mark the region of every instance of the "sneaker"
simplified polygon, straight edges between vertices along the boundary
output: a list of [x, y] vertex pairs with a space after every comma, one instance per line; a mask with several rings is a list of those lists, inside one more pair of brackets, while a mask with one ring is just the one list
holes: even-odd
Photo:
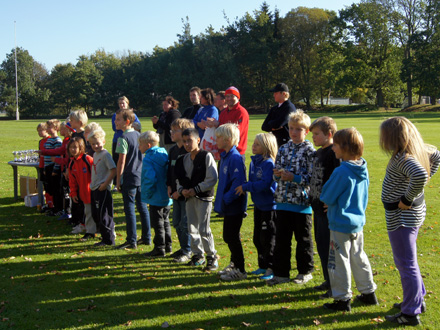
[[86, 234], [79, 240], [84, 242], [90, 239], [94, 239], [95, 238], [95, 234], [86, 233]]
[[330, 289], [330, 285], [329, 285], [328, 281], [324, 281], [323, 283], [319, 285], [314, 287], [313, 289], [317, 291], [328, 291]]
[[103, 247], [109, 245], [115, 245], [113, 244], [107, 244], [103, 241], [101, 241], [99, 242], [94, 244], [95, 247]]
[[398, 313], [394, 315], [386, 315], [385, 318], [387, 321], [401, 325], [405, 325], [414, 326], [418, 325], [421, 323], [419, 315], [415, 315], [413, 316], [407, 315], [401, 312]]
[[64, 220], [71, 219], [72, 215], [64, 212], [63, 213], [58, 219], [59, 220]]
[[250, 274], [255, 275], [261, 275], [266, 273], [266, 269], [258, 268], [259, 269], [250, 272]]
[[220, 279], [224, 281], [234, 281], [243, 280], [247, 278], [247, 274], [246, 272], [242, 272], [237, 268], [233, 268], [232, 270], [220, 276]]
[[145, 253], [144, 256], [147, 257], [164, 257], [165, 255], [165, 250], [163, 249], [159, 249], [155, 248], [149, 252]]
[[144, 239], [140, 239], [137, 241], [137, 245], [151, 245], [151, 241], [145, 241]]
[[40, 213], [44, 213], [49, 210], [50, 210], [49, 206], [46, 204], [42, 206], [40, 212]]
[[136, 243], [124, 242], [124, 243], [114, 248], [119, 249], [137, 249], [137, 245]]
[[169, 245], [165, 247], [165, 252], [167, 253], [171, 253], [172, 251], [172, 247], [173, 246]]
[[193, 255], [191, 259], [187, 264], [189, 266], [200, 266], [204, 264], [205, 262], [205, 258], [202, 256]]
[[272, 286], [284, 283], [286, 283], [290, 282], [290, 278], [288, 277], [273, 276], [273, 278], [269, 280], [266, 281], [267, 285]]
[[86, 232], [86, 230], [85, 225], [81, 224], [78, 224], [78, 225], [74, 227], [71, 233], [73, 234], [77, 234], [81, 233]]
[[355, 299], [365, 304], [370, 305], [378, 305], [378, 301], [374, 291], [373, 293], [357, 295]]
[[329, 290], [323, 294], [322, 293], [319, 297], [319, 299], [328, 299], [332, 297], [332, 295], [331, 290]]
[[273, 274], [273, 270], [270, 268], [268, 268], [263, 276], [260, 276], [259, 279], [266, 280], [266, 281], [269, 280], [273, 279], [274, 275]]
[[234, 263], [233, 262], [229, 262], [231, 263], [222, 270], [217, 273], [220, 275], [224, 275], [231, 271], [234, 267]]
[[[426, 303], [423, 299], [421, 309], [421, 313], [424, 313], [426, 310]], [[403, 303], [399, 302], [401, 303], [396, 303], [392, 306], [395, 308], [401, 310], [401, 304]]]
[[186, 263], [190, 261], [191, 259], [192, 258], [188, 255], [182, 253], [182, 254], [179, 255], [173, 259], [173, 262], [178, 263]]
[[49, 209], [49, 210], [45, 212], [46, 217], [47, 216], [51, 216], [51, 217], [56, 215], [56, 211], [55, 213], [52, 209]]
[[203, 270], [206, 271], [216, 271], [218, 268], [219, 267], [218, 262], [216, 256], [208, 256], [206, 259], [206, 265]]
[[307, 274], [298, 274], [293, 280], [294, 283], [299, 284], [304, 284], [313, 279], [313, 277], [311, 273]]
[[169, 257], [174, 259], [180, 256], [180, 255], [184, 254], [182, 250], [180, 249], [176, 251], [172, 253], [171, 253]]
[[334, 300], [334, 302], [332, 303], [327, 303], [323, 305], [324, 308], [336, 311], [351, 311], [351, 306], [350, 299], [346, 300]]

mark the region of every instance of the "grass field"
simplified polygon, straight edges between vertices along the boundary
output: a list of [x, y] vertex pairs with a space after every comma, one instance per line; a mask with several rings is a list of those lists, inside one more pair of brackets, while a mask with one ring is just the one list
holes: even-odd
[[[39, 138], [36, 131], [37, 121], [0, 121], [1, 160], [0, 169], [0, 329], [155, 329], [168, 327], [178, 329], [347, 329], [395, 328], [384, 322], [384, 315], [398, 312], [391, 305], [401, 300], [402, 294], [399, 275], [395, 268], [385, 226], [384, 214], [380, 199], [381, 184], [388, 159], [378, 148], [378, 128], [382, 120], [393, 113], [369, 113], [332, 114], [340, 128], [355, 126], [362, 133], [365, 143], [365, 154], [370, 174], [369, 202], [365, 229], [365, 250], [371, 260], [380, 305], [364, 307], [354, 301], [351, 313], [333, 313], [321, 307], [324, 302], [312, 288], [322, 282], [319, 258], [316, 253], [314, 279], [305, 285], [299, 286], [292, 283], [271, 287], [251, 275], [247, 280], [235, 283], [221, 283], [215, 273], [204, 273], [197, 269], [174, 264], [167, 258], [148, 260], [141, 254], [152, 249], [143, 247], [133, 251], [93, 248], [90, 243], [79, 242], [80, 235], [72, 235], [65, 222], [41, 215], [33, 208], [25, 207], [23, 201], [13, 201], [12, 168], [6, 163], [13, 158], [11, 151], [37, 148]], [[418, 242], [419, 261], [427, 291], [427, 311], [422, 317], [423, 329], [440, 329], [439, 274], [438, 265], [439, 255], [438, 224], [440, 175], [436, 175], [428, 184], [425, 191], [427, 205], [427, 218], [420, 232]], [[427, 142], [439, 146], [440, 113], [405, 113], [417, 126]], [[257, 269], [256, 250], [252, 244], [253, 210], [249, 209], [249, 217], [245, 219], [242, 231], [242, 241], [245, 252], [247, 271]], [[222, 239], [222, 220], [213, 214], [212, 227], [222, 269], [229, 263], [229, 251]], [[117, 243], [122, 243], [126, 237], [121, 195], [114, 194]], [[259, 132], [264, 115], [251, 116], [247, 158], [248, 164], [253, 137]], [[110, 120], [98, 120], [108, 134], [108, 150], [112, 135]], [[143, 130], [152, 129], [151, 120], [142, 117]], [[35, 170], [19, 168], [19, 174], [36, 176]], [[174, 248], [178, 248], [177, 238], [173, 229]], [[323, 114], [311, 114], [313, 120]], [[293, 268], [291, 278], [297, 274]]]

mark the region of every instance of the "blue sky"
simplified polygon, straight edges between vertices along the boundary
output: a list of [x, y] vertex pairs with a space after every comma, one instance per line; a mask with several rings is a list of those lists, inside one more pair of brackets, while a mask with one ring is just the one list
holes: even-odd
[[[2, 18], [0, 22], [0, 63], [14, 47], [14, 21], [16, 21], [16, 35], [17, 45], [29, 51], [35, 60], [45, 65], [49, 71], [58, 63], [75, 63], [80, 55], [89, 55], [99, 49], [118, 54], [122, 54], [127, 51], [151, 52], [155, 46], [168, 47], [178, 39], [176, 35], [182, 31], [182, 18], [189, 17], [192, 35], [196, 35], [204, 31], [211, 24], [216, 31], [227, 24], [224, 18], [224, 13], [232, 22], [237, 17], [242, 18], [247, 11], [251, 13], [260, 7], [262, 0], [231, 1], [195, 1], [171, 0], [166, 1], [136, 0], [115, 1], [111, 0], [77, 0], [73, 1], [57, 0], [12, 0], [2, 2]], [[277, 7], [283, 17], [291, 9], [301, 6], [323, 8], [337, 11], [358, 1], [352, 0], [336, 0], [332, 1], [316, 0], [266, 0], [272, 11]]]

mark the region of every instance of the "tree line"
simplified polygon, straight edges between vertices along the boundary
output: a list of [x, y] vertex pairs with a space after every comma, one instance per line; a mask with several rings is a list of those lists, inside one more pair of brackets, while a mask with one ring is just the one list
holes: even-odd
[[[167, 48], [155, 47], [151, 53], [129, 52], [119, 55], [100, 49], [91, 55], [81, 55], [76, 64], [58, 64], [49, 72], [24, 49], [17, 48], [19, 104], [21, 116], [31, 118], [56, 114], [66, 115], [74, 108], [82, 108], [92, 114], [103, 115], [117, 109], [116, 99], [124, 94], [130, 99], [130, 103], [142, 116], [160, 113], [160, 103], [166, 95], [173, 95], [184, 106], [189, 104], [188, 93], [191, 86], [210, 87], [217, 91], [233, 85], [240, 89], [243, 103], [248, 108], [267, 109], [274, 100], [268, 90], [279, 82], [286, 82], [291, 90], [291, 97], [294, 102], [303, 102], [306, 109], [316, 102], [324, 106], [331, 96], [350, 98], [353, 102], [374, 104], [379, 107], [418, 103], [423, 95], [430, 96], [433, 103], [440, 95], [440, 0], [363, 0], [337, 12], [316, 8], [297, 7], [281, 17], [277, 10], [271, 10], [265, 2], [256, 10], [232, 21], [226, 18], [226, 25], [216, 32], [210, 25], [202, 34], [193, 36], [188, 18], [182, 19], [183, 27], [175, 43]], [[0, 110], [5, 110], [12, 117], [15, 112], [15, 84], [14, 49], [0, 65]]]

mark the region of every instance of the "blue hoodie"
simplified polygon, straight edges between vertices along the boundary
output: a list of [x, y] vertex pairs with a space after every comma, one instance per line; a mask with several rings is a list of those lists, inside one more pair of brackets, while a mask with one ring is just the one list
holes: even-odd
[[198, 111], [193, 120], [194, 124], [197, 129], [198, 130], [200, 139], [202, 139], [204, 135], [205, 131], [196, 125], [203, 120], [207, 120], [207, 118], [213, 118], [217, 120], [218, 120], [219, 116], [218, 109], [213, 105], [206, 105], [201, 108]]
[[242, 190], [250, 192], [253, 201], [258, 209], [262, 211], [270, 211], [276, 209], [276, 204], [274, 198], [274, 193], [277, 185], [273, 178], [274, 161], [270, 158], [264, 159], [262, 155], [251, 156], [252, 162], [251, 160], [249, 171], [249, 181], [242, 186]]
[[329, 220], [329, 230], [345, 233], [356, 233], [362, 231], [364, 225], [366, 220], [365, 213], [368, 201], [368, 193], [369, 179], [368, 175], [367, 164], [365, 160], [361, 157], [362, 165], [357, 165], [353, 162], [347, 161], [343, 161], [340, 166], [335, 169], [329, 179], [323, 187], [320, 198], [328, 207], [327, 215]]
[[168, 157], [166, 150], [157, 146], [154, 146], [146, 151], [142, 164], [141, 195], [142, 202], [155, 206], [164, 207], [172, 204], [172, 200], [168, 196], [166, 182], [167, 177]]
[[243, 195], [237, 195], [235, 190], [238, 186], [243, 185], [246, 181], [245, 165], [242, 157], [234, 145], [229, 152], [223, 151], [221, 154], [221, 158], [219, 166], [218, 177], [219, 177], [218, 184], [214, 206], [215, 211], [223, 215], [237, 215], [245, 212], [247, 205], [247, 194]]

